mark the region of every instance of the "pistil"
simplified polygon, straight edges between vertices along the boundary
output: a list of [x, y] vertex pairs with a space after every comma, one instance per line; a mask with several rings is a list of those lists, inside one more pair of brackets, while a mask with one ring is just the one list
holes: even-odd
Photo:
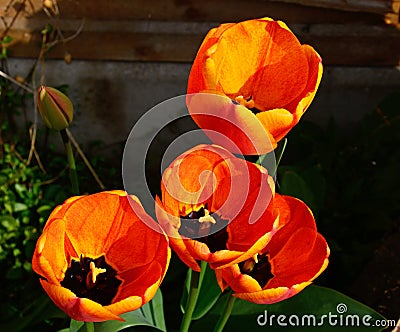
[[105, 268], [100, 268], [96, 267], [94, 262], [92, 260], [89, 265], [89, 268], [90, 270], [87, 275], [86, 280], [86, 285], [88, 289], [90, 289], [94, 287], [96, 283], [98, 275], [107, 271]]

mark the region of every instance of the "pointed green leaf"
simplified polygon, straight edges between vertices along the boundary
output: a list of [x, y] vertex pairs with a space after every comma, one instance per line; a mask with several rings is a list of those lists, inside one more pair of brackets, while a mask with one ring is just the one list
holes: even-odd
[[95, 331], [98, 332], [120, 331], [126, 329], [130, 327], [139, 326], [146, 326], [151, 327], [164, 332], [166, 331], [166, 327], [165, 322], [163, 308], [163, 301], [161, 291], [159, 288], [153, 299], [138, 309], [121, 315], [121, 317], [125, 320], [124, 322], [118, 321], [108, 321], [99, 323], [95, 323]]
[[152, 314], [151, 310], [150, 303], [147, 303], [140, 308], [137, 310], [140, 310], [145, 319], [152, 325], [156, 325], [155, 324]]
[[166, 327], [164, 313], [163, 303], [163, 299], [162, 294], [160, 289], [159, 288], [153, 299], [149, 302], [151, 307], [152, 317], [153, 315], [153, 321], [156, 327], [157, 326], [161, 331], [166, 331]]
[[306, 182], [298, 173], [293, 170], [287, 170], [283, 172], [280, 181], [280, 194], [292, 196], [303, 200], [306, 204], [310, 206], [311, 210], [315, 210], [316, 206], [315, 200], [315, 196]]

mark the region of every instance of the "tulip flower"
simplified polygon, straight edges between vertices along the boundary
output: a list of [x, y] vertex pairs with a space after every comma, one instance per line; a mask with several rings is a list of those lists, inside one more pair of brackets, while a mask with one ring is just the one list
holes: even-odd
[[59, 131], [67, 128], [73, 120], [73, 116], [74, 112], [72, 103], [68, 97], [57, 89], [50, 87], [41, 86], [38, 91], [38, 108], [43, 120], [47, 127]]
[[[266, 18], [243, 21], [236, 24], [223, 24], [209, 31], [199, 49], [190, 73], [187, 91], [189, 95], [187, 101], [188, 109], [196, 123], [203, 129], [219, 132], [237, 145], [237, 149], [230, 149], [233, 153], [252, 154], [261, 154], [269, 152], [276, 147], [278, 142], [295, 126], [314, 98], [322, 76], [322, 65], [321, 58], [311, 46], [301, 44], [285, 23]], [[225, 145], [225, 141], [209, 132], [207, 134], [216, 144]], [[191, 94], [208, 93], [219, 95], [220, 98], [215, 99]]]
[[216, 270], [217, 281], [223, 291], [228, 285], [234, 292], [233, 296], [252, 302], [260, 304], [269, 304], [281, 301], [293, 296], [305, 288], [319, 275], [325, 270], [328, 264], [329, 248], [323, 236], [318, 233], [312, 213], [305, 203], [295, 198], [276, 194], [274, 198], [274, 205], [279, 211], [281, 228], [274, 234], [269, 242], [253, 257], [249, 259], [225, 268]]
[[128, 196], [124, 191], [111, 191], [85, 196], [79, 196], [70, 198], [52, 212], [36, 245], [32, 263], [33, 270], [41, 276], [40, 283], [53, 302], [73, 319], [88, 322], [96, 322], [108, 320], [124, 320], [118, 315], [136, 309], [151, 300], [158, 288], [166, 272], [170, 257], [170, 251], [167, 238], [154, 221], [144, 210], [136, 196]]
[[272, 179], [264, 168], [236, 157], [226, 150], [218, 146], [212, 145], [200, 145], [180, 155], [163, 173], [161, 188], [162, 196], [156, 198], [156, 211], [157, 219], [169, 237], [171, 246], [185, 264], [196, 271], [200, 270], [198, 261], [206, 261], [213, 268], [226, 266], [252, 257], [266, 244], [278, 226], [278, 218], [273, 207], [269, 203], [274, 193], [274, 183]]

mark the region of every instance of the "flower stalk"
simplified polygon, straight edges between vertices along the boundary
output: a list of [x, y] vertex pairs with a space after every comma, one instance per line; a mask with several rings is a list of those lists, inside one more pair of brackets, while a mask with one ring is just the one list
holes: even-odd
[[187, 302], [185, 308], [185, 312], [181, 323], [180, 332], [187, 332], [189, 329], [192, 320], [192, 316], [197, 302], [198, 292], [199, 294], [199, 288], [200, 272], [198, 272], [192, 271], [190, 286]]
[[229, 291], [229, 294], [228, 299], [225, 306], [224, 311], [220, 317], [215, 327], [214, 328], [214, 332], [222, 332], [231, 314], [236, 298], [237, 297], [232, 296], [232, 291]]
[[72, 187], [72, 191], [73, 195], [79, 195], [79, 182], [76, 167], [75, 160], [72, 149], [70, 141], [65, 129], [64, 129], [60, 131], [60, 132], [65, 148], [67, 156], [67, 163], [68, 161], [70, 179]]
[[201, 271], [197, 272], [192, 270], [190, 282], [190, 286], [184, 314], [183, 318], [181, 322], [180, 332], [187, 332], [190, 326], [192, 319], [193, 314], [195, 309], [202, 281], [206, 270], [207, 264], [204, 260], [201, 263]]
[[86, 332], [94, 332], [94, 323], [92, 322], [85, 322]]

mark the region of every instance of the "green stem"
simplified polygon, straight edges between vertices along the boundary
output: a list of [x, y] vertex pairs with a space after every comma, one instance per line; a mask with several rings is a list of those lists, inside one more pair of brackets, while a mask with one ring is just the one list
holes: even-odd
[[276, 153], [278, 153], [278, 158], [276, 162], [276, 168], [275, 173], [279, 165], [284, 152], [286, 148], [287, 143], [287, 139], [286, 137], [283, 141], [283, 142], [280, 147], [280, 150]]
[[220, 317], [215, 327], [214, 328], [214, 332], [222, 332], [231, 314], [236, 298], [233, 296], [232, 295], [232, 291], [230, 291], [228, 299], [225, 306], [224, 311]]
[[201, 272], [191, 271], [190, 287], [187, 301], [186, 303], [184, 315], [181, 323], [180, 332], [187, 332], [190, 326], [192, 320], [192, 316], [194, 312], [196, 305], [201, 284], [207, 265], [207, 263], [202, 261], [201, 264]]
[[262, 165], [263, 160], [264, 160], [267, 155], [268, 154], [262, 154], [264, 155], [260, 155], [256, 162], [256, 164], [261, 165]]
[[92, 322], [85, 322], [86, 332], [94, 332], [94, 323]]
[[71, 185], [72, 185], [72, 193], [75, 195], [79, 195], [79, 183], [76, 168], [75, 161], [71, 145], [69, 138], [65, 129], [60, 131], [63, 142], [65, 147], [69, 169]]

